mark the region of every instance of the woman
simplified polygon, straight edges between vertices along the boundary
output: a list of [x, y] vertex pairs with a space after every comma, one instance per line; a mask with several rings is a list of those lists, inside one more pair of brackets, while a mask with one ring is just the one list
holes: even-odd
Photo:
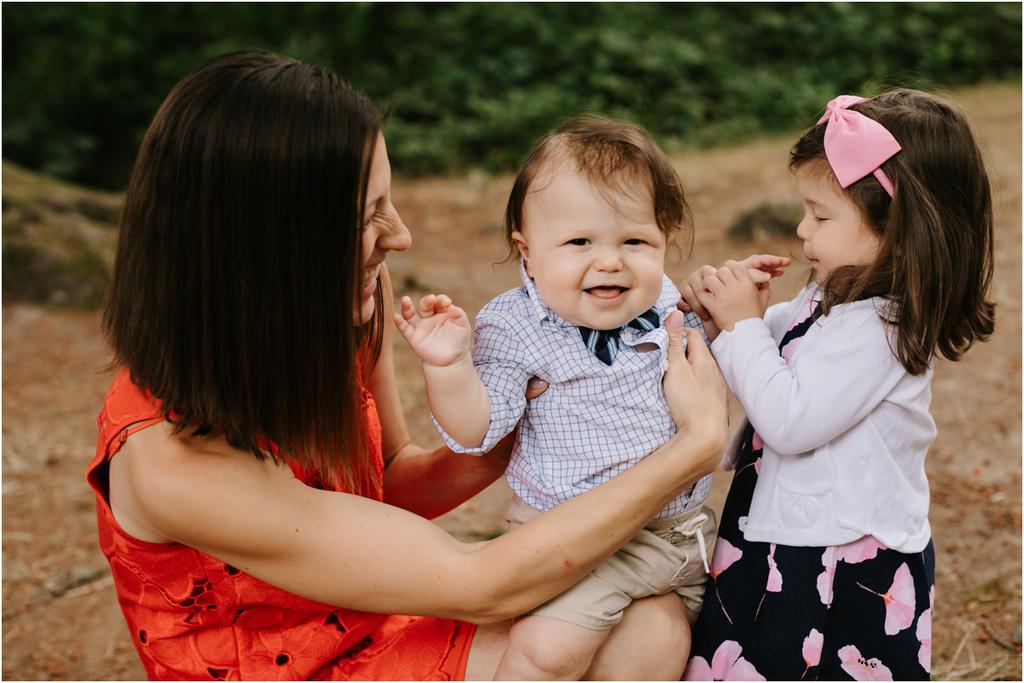
[[[631, 471], [491, 542], [463, 544], [424, 519], [448, 511], [498, 477], [508, 461], [508, 444], [479, 458], [421, 449], [409, 443], [392, 367], [392, 295], [383, 261], [389, 251], [408, 249], [411, 237], [390, 199], [390, 171], [378, 110], [334, 74], [275, 54], [240, 53], [218, 58], [187, 76], [164, 101], [143, 141], [130, 181], [104, 326], [121, 369], [100, 415], [100, 440], [87, 477], [97, 493], [99, 535], [134, 642], [151, 678], [283, 678], [446, 679], [491, 675], [504, 646], [505, 621], [564, 590], [620, 546], [672, 498], [715, 466], [725, 433], [724, 385], [699, 335], [687, 332], [689, 359], [682, 354], [682, 329], [670, 329], [670, 365], [664, 385], [680, 434]], [[678, 598], [667, 596], [638, 602], [598, 655], [588, 677], [643, 673], [643, 647], [672, 647], [679, 635], [657, 627], [664, 616], [682, 609]]]

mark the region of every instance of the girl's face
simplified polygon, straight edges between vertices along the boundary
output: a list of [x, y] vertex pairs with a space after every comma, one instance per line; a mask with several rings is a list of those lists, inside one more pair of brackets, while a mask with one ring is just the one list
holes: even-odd
[[357, 324], [364, 324], [371, 319], [375, 311], [374, 295], [377, 289], [381, 266], [388, 252], [393, 250], [404, 251], [411, 245], [411, 235], [391, 201], [391, 171], [383, 135], [378, 134], [368, 180], [365, 205], [362, 250], [362, 285], [355, 315]]
[[863, 217], [860, 211], [847, 197], [829, 170], [821, 163], [806, 163], [795, 170], [796, 182], [804, 209], [804, 216], [797, 228], [797, 235], [803, 240], [804, 254], [814, 269], [816, 282], [823, 283], [834, 270], [843, 266], [861, 266], [870, 264], [875, 258], [880, 242], [879, 237]]

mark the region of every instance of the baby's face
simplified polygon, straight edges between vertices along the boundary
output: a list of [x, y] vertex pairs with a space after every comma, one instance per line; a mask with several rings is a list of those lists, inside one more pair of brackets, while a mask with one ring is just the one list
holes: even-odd
[[512, 234], [543, 301], [555, 313], [575, 324], [601, 330], [620, 327], [653, 306], [661, 293], [667, 242], [655, 220], [653, 203], [647, 190], [635, 182], [624, 192], [600, 191], [568, 164], [554, 171], [540, 174], [524, 202], [524, 232]]

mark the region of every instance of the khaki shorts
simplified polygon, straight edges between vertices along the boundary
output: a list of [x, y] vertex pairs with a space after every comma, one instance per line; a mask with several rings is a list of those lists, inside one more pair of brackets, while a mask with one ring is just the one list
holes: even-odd
[[[567, 621], [592, 630], [609, 630], [621, 621], [624, 610], [633, 600], [673, 592], [681, 597], [692, 627], [702, 605], [707, 576], [698, 535], [703, 534], [705, 548], [713, 547], [718, 524], [712, 510], [701, 507], [670, 518], [654, 520], [632, 538], [619, 550], [566, 591], [529, 613]], [[505, 514], [511, 528], [540, 513], [516, 497], [511, 502]]]

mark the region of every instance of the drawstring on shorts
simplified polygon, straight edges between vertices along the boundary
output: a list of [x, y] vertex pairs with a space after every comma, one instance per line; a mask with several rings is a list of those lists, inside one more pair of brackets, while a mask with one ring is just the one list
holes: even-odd
[[685, 520], [680, 524], [672, 528], [672, 531], [691, 538], [696, 537], [700, 552], [701, 557], [706, 573], [710, 574], [710, 569], [707, 557], [707, 550], [706, 543], [702, 528], [704, 523], [710, 518], [703, 512], [702, 512], [694, 516]]

